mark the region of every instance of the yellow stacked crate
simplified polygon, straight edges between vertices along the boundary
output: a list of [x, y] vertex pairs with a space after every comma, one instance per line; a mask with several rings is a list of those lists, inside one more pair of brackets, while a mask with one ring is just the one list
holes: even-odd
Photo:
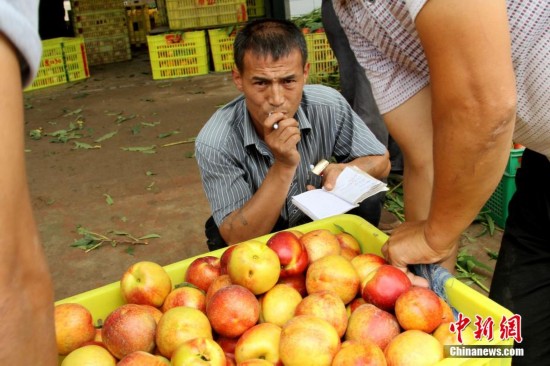
[[131, 46], [132, 45], [140, 46], [147, 43], [147, 36], [151, 30], [151, 24], [149, 12], [149, 8], [147, 4], [132, 4], [130, 5], [126, 5], [127, 19], [129, 37]]
[[204, 31], [195, 31], [191, 32], [158, 35], [154, 36], [147, 36], [150, 59], [153, 79], [165, 79], [207, 74], [209, 70], [208, 61], [208, 56], [205, 33]]
[[184, 30], [194, 28], [205, 28], [214, 26], [231, 25], [247, 21], [248, 17], [246, 5], [246, 0], [165, 0], [170, 30]]
[[24, 90], [29, 91], [66, 83], [67, 82], [80, 80], [89, 77], [89, 73], [84, 42], [83, 38], [75, 38], [62, 37], [42, 41], [42, 47], [43, 51], [39, 70], [36, 77], [31, 85]]

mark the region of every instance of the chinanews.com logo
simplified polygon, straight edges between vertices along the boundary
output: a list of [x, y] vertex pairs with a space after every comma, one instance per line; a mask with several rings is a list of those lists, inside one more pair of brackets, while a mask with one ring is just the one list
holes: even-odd
[[[505, 345], [499, 344], [490, 345], [490, 342], [500, 343], [504, 341], [515, 341], [516, 345], [520, 344], [523, 340], [521, 333], [521, 316], [517, 314], [508, 317], [504, 315], [498, 320], [498, 338], [494, 335], [495, 326], [495, 322], [491, 316], [484, 318], [475, 314], [475, 320], [472, 324], [471, 319], [459, 313], [456, 321], [449, 324], [449, 330], [453, 333], [457, 335], [457, 340], [462, 344], [458, 345], [448, 345], [444, 347], [445, 357], [454, 358], [501, 358], [520, 357], [524, 355], [522, 348], [516, 347], [510, 344]], [[469, 325], [473, 328], [473, 339], [488, 344], [464, 344], [463, 332], [466, 332]]]

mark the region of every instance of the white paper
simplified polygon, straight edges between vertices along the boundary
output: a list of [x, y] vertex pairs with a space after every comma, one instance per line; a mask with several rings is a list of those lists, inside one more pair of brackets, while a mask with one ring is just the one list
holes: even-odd
[[347, 212], [357, 206], [346, 201], [322, 189], [317, 189], [308, 191], [293, 197], [292, 200], [294, 204], [313, 220], [317, 220]]
[[322, 188], [308, 191], [292, 197], [293, 203], [308, 216], [314, 220], [320, 219], [344, 213], [358, 206], [358, 203], [371, 196], [382, 191], [388, 190], [386, 184], [355, 167], [346, 167], [337, 178], [336, 185], [333, 190], [329, 191]]

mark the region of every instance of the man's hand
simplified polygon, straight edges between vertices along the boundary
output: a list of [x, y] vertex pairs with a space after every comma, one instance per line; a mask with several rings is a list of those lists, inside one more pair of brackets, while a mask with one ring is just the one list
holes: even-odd
[[[273, 112], [268, 115], [263, 124], [264, 131], [264, 140], [272, 152], [276, 161], [291, 166], [297, 166], [300, 160], [300, 156], [297, 149], [297, 145], [301, 138], [299, 126], [298, 122], [293, 118], [288, 118], [285, 112]], [[277, 125], [277, 129], [273, 127]]]
[[427, 279], [414, 275], [408, 270], [407, 265], [412, 264], [421, 264], [440, 263], [449, 258], [455, 253], [456, 240], [442, 249], [435, 249], [428, 241], [425, 234], [426, 221], [418, 221], [416, 222], [404, 222], [394, 230], [388, 240], [382, 248], [382, 252], [387, 261], [404, 271], [409, 277], [412, 283], [417, 286], [428, 287]]

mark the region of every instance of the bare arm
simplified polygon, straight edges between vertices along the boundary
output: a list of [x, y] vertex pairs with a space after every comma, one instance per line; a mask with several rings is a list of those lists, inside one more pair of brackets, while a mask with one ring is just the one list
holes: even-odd
[[430, 0], [417, 16], [416, 26], [428, 59], [430, 70], [434, 143], [434, 187], [428, 219], [424, 222], [406, 223], [393, 233], [386, 248], [393, 263], [399, 266], [416, 263], [432, 263], [450, 257], [455, 242], [466, 227], [471, 223], [498, 183], [509, 155], [515, 117], [516, 95], [505, 0], [494, 0], [481, 2], [472, 0]]
[[[228, 215], [220, 227], [220, 234], [229, 245], [264, 235], [270, 232], [280, 216], [281, 209], [286, 203], [286, 199], [298, 165], [301, 160], [296, 146], [300, 139], [300, 134], [297, 121], [292, 118], [287, 118], [283, 113], [275, 113], [266, 119], [261, 133], [274, 155], [275, 161], [269, 170], [262, 184], [249, 201], [240, 208]], [[276, 121], [280, 127], [274, 131], [272, 127]]]
[[25, 170], [23, 132], [24, 114], [19, 65], [15, 52], [9, 41], [0, 34], [0, 126], [0, 165], [3, 170], [0, 178], [0, 320], [5, 335], [0, 343], [0, 365], [14, 365], [22, 363], [36, 365], [57, 365], [57, 359], [53, 315], [53, 290], [50, 276], [32, 213]]

